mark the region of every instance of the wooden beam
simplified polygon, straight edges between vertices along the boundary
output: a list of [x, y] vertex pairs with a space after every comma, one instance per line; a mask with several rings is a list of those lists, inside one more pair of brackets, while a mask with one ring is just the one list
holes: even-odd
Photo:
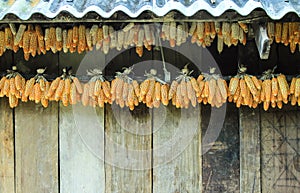
[[240, 138], [240, 193], [261, 193], [260, 164], [260, 122], [259, 109], [251, 109], [247, 107], [243, 107], [239, 109]]
[[13, 115], [13, 111], [9, 106], [7, 98], [1, 98], [0, 101], [0, 156], [0, 192], [5, 193], [14, 193], [15, 191], [15, 178], [14, 171], [15, 173], [14, 166], [14, 142]]

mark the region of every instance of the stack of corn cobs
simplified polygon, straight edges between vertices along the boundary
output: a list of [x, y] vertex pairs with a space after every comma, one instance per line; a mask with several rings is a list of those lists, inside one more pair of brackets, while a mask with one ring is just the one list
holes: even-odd
[[158, 78], [156, 69], [152, 69], [144, 74], [146, 79], [139, 83], [131, 77], [133, 67], [125, 68], [123, 72], [117, 72], [115, 78], [111, 81], [106, 80], [101, 71], [96, 69], [88, 71], [89, 81], [85, 83], [80, 82], [79, 79], [72, 74], [71, 70], [63, 69], [63, 74], [52, 81], [48, 81], [44, 73], [45, 69], [38, 69], [35, 76], [27, 80], [18, 72], [15, 66], [2, 77], [0, 81], [0, 98], [5, 96], [9, 98], [9, 104], [11, 108], [17, 107], [19, 100], [23, 102], [32, 101], [36, 103], [41, 103], [42, 107], [47, 107], [50, 101], [61, 101], [64, 106], [72, 105], [81, 102], [83, 106], [103, 107], [106, 103], [111, 104], [115, 103], [122, 108], [127, 107], [132, 110], [142, 102], [149, 108], [158, 108], [161, 104], [166, 106], [170, 103], [178, 108], [188, 108], [191, 106], [196, 107], [198, 103], [209, 104], [213, 107], [220, 107], [228, 101], [236, 104], [236, 107], [247, 106], [255, 109], [259, 104], [263, 105], [264, 110], [277, 107], [281, 108], [290, 101], [292, 105], [296, 105], [300, 106], [300, 77], [294, 77], [289, 85], [284, 74], [275, 74], [274, 69], [265, 71], [260, 79], [246, 73], [246, 67], [240, 67], [237, 75], [231, 78], [228, 86], [226, 81], [218, 74], [215, 73], [215, 69], [210, 69], [209, 73], [202, 73], [196, 78], [191, 76], [192, 71], [189, 71], [186, 65], [172, 82], [168, 83]]

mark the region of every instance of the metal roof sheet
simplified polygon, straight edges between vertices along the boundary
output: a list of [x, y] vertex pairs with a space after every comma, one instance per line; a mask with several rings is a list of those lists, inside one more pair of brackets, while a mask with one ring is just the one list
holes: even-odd
[[8, 14], [13, 14], [23, 20], [26, 20], [30, 18], [32, 14], [38, 13], [44, 15], [49, 18], [53, 18], [62, 12], [68, 12], [76, 18], [81, 18], [90, 12], [95, 12], [104, 18], [109, 18], [115, 13], [120, 11], [125, 13], [132, 18], [139, 16], [142, 12], [147, 11], [152, 12], [158, 16], [163, 16], [174, 9], [186, 16], [191, 16], [200, 11], [206, 11], [216, 17], [229, 10], [233, 10], [243, 16], [250, 14], [254, 10], [258, 8], [262, 8], [271, 19], [279, 19], [288, 13], [293, 12], [300, 16], [300, 0], [214, 0], [215, 3], [212, 3], [212, 0], [2, 0], [0, 3], [0, 19], [2, 19]]

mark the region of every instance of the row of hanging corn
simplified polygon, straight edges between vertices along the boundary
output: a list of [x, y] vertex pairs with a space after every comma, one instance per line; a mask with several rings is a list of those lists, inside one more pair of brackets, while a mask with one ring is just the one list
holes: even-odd
[[0, 97], [8, 96], [11, 109], [17, 106], [19, 101], [25, 102], [30, 101], [37, 103], [41, 103], [44, 108], [48, 106], [49, 101], [61, 101], [64, 106], [72, 105], [80, 102], [85, 106], [89, 105], [94, 107], [98, 106], [103, 107], [105, 103], [111, 104], [114, 103], [118, 105], [122, 108], [127, 107], [132, 110], [142, 102], [149, 108], [158, 108], [161, 104], [166, 106], [170, 103], [178, 108], [187, 108], [191, 106], [195, 107], [198, 103], [209, 104], [214, 107], [220, 107], [228, 101], [235, 103], [238, 108], [243, 105], [255, 108], [262, 103], [265, 111], [271, 106], [280, 108], [289, 102], [293, 105], [300, 104], [300, 78], [294, 77], [289, 85], [284, 74], [274, 74], [272, 70], [266, 71], [260, 79], [245, 72], [245, 68], [240, 68], [239, 73], [230, 79], [229, 84], [219, 75], [214, 73], [213, 69], [208, 73], [202, 73], [196, 79], [190, 75], [191, 73], [187, 68], [183, 68], [179, 76], [169, 84], [158, 78], [154, 69], [146, 74], [146, 79], [140, 83], [129, 76], [132, 70], [131, 68], [125, 69], [124, 72], [118, 72], [113, 81], [107, 81], [100, 71], [94, 70], [89, 72], [90, 80], [86, 83], [79, 82], [79, 79], [64, 69], [63, 74], [50, 82], [45, 78], [43, 69], [37, 69], [37, 75], [27, 80], [19, 73], [17, 73], [15, 66], [12, 70], [8, 70], [6, 75], [1, 78], [0, 83]]
[[[144, 46], [147, 50], [151, 50], [153, 46], [160, 46], [158, 37], [165, 41], [169, 41], [171, 47], [179, 46], [190, 38], [191, 43], [195, 43], [199, 46], [205, 47], [210, 46], [217, 36], [217, 51], [222, 52], [224, 44], [228, 46], [235, 45], [239, 42], [245, 45], [247, 40], [248, 24], [237, 22], [230, 23], [226, 22], [194, 22], [190, 23], [184, 22], [164, 22], [161, 26], [146, 24], [138, 24], [130, 23], [120, 30], [116, 30], [112, 26], [104, 24], [88, 26], [82, 25], [75, 25], [69, 28], [63, 28], [56, 26], [49, 27], [44, 29], [39, 25], [27, 24], [29, 25], [20, 24], [17, 29], [16, 24], [9, 24], [0, 31], [0, 56], [7, 50], [12, 50], [16, 53], [19, 49], [23, 49], [25, 60], [29, 60], [30, 56], [35, 57], [36, 55], [45, 54], [50, 50], [54, 53], [61, 51], [65, 53], [70, 52], [76, 52], [81, 53], [86, 51], [90, 51], [94, 49], [103, 51], [106, 55], [110, 49], [122, 50], [122, 48], [126, 49], [131, 46], [136, 48], [136, 52], [139, 56], [143, 56]], [[278, 23], [268, 22], [267, 27], [268, 36], [272, 42], [274, 38], [276, 43], [282, 43], [287, 46], [290, 45], [291, 52], [295, 52], [296, 47], [299, 41], [300, 26], [298, 22], [292, 22]]]

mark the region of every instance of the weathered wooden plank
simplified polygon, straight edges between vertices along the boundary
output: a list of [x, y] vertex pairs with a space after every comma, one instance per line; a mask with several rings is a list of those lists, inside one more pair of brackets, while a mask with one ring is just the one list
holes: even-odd
[[13, 193], [15, 192], [14, 173], [14, 142], [13, 119], [13, 111], [9, 106], [8, 101], [6, 98], [2, 98], [1, 100], [0, 98], [0, 192], [7, 193]]
[[240, 193], [261, 193], [260, 176], [260, 130], [259, 109], [251, 109], [247, 107], [243, 107], [239, 109], [240, 141]]
[[[205, 193], [212, 192], [226, 192], [235, 193], [239, 192], [239, 169], [240, 165], [239, 158], [239, 127], [238, 110], [232, 103], [228, 103], [226, 109], [224, 105], [222, 108], [217, 109], [213, 109], [209, 106], [202, 106], [202, 124], [203, 146], [203, 190]], [[209, 140], [212, 142], [205, 142], [206, 134], [208, 139], [212, 136], [217, 134], [217, 140]], [[223, 113], [227, 113], [224, 121]], [[220, 125], [222, 130], [219, 133]]]
[[105, 191], [105, 180], [104, 165], [103, 161], [104, 157], [104, 117], [103, 108], [101, 109], [97, 108], [97, 110], [91, 107], [83, 107], [81, 104], [65, 107], [60, 103], [59, 118], [60, 163], [60, 193], [76, 192], [89, 193], [89, 192], [102, 193]]
[[138, 192], [143, 193], [147, 193], [151, 192], [152, 187], [151, 158], [152, 160], [151, 149], [151, 113], [146, 109], [140, 108], [133, 113], [129, 112], [128, 108], [121, 109], [115, 105], [107, 105], [105, 119], [105, 157], [106, 193], [114, 193], [118, 192], [127, 193]]
[[189, 192], [191, 193], [202, 192], [202, 166], [201, 143], [201, 114], [200, 107], [185, 109], [177, 109], [173, 106], [171, 106], [158, 108], [153, 110], [153, 190], [154, 193], [166, 193]]
[[20, 103], [18, 107], [15, 110], [15, 128], [16, 176], [16, 193], [48, 192], [57, 193], [58, 191], [58, 108], [57, 103], [50, 103], [48, 108], [44, 108], [40, 105], [36, 105], [30, 102], [26, 103]]
[[286, 192], [293, 193], [300, 192], [300, 127], [299, 121], [300, 115], [299, 107], [290, 107], [286, 106], [283, 110], [274, 110], [272, 109], [267, 112], [261, 112], [261, 158], [262, 184], [262, 193], [268, 193]]

